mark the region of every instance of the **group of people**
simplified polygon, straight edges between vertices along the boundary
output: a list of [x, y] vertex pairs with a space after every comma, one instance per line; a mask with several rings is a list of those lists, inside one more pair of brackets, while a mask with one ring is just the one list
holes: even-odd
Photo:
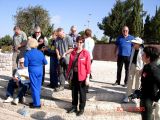
[[[77, 116], [81, 115], [83, 114], [86, 101], [86, 97], [87, 87], [89, 84], [89, 80], [91, 77], [90, 71], [91, 67], [91, 63], [93, 59], [92, 53], [95, 45], [94, 41], [92, 38], [92, 31], [86, 28], [84, 36], [78, 35], [76, 26], [72, 26], [68, 35], [64, 33], [63, 28], [58, 28], [52, 32], [52, 36], [49, 40], [43, 35], [40, 27], [36, 26], [32, 35], [27, 38], [26, 34], [21, 30], [19, 26], [15, 26], [14, 31], [15, 33], [13, 37], [13, 77], [9, 82], [7, 88], [6, 97], [8, 98], [3, 102], [11, 102], [16, 105], [20, 102], [24, 102], [23, 98], [25, 97], [26, 92], [29, 88], [31, 89], [32, 103], [29, 103], [30, 108], [41, 108], [40, 98], [41, 90], [41, 86], [43, 85], [45, 72], [45, 66], [47, 63], [45, 56], [46, 55], [50, 57], [50, 83], [48, 86], [54, 89], [56, 92], [64, 90], [65, 85], [65, 81], [69, 79], [70, 87], [72, 91], [72, 107], [68, 111], [68, 113], [76, 112]], [[15, 89], [19, 90], [17, 97], [13, 100], [13, 94]], [[77, 108], [78, 102], [78, 94], [80, 94], [79, 112]], [[72, 70], [72, 77], [68, 78]]]
[[[154, 104], [158, 102], [160, 98], [160, 53], [159, 49], [153, 46], [146, 46], [145, 48], [143, 44], [144, 42], [141, 38], [137, 37], [134, 38], [133, 36], [129, 35], [129, 28], [125, 25], [122, 29], [122, 35], [117, 38], [116, 42], [116, 46], [115, 53], [117, 56], [117, 79], [114, 85], [120, 85], [121, 77], [121, 75], [123, 64], [125, 65], [125, 70], [124, 87], [127, 87], [126, 92], [126, 94], [123, 100], [123, 102], [127, 103], [132, 101], [136, 103], [137, 98], [140, 99], [140, 109], [143, 108], [141, 112], [142, 118], [142, 120], [152, 120], [153, 118], [152, 113]], [[138, 94], [135, 99], [130, 99], [129, 97], [134, 93], [134, 89], [140, 91]]]
[[[23, 102], [23, 98], [27, 90], [31, 87], [31, 93], [33, 102], [29, 104], [30, 108], [40, 108], [41, 106], [40, 100], [41, 86], [43, 85], [45, 72], [45, 66], [47, 63], [45, 56], [46, 55], [50, 57], [50, 83], [48, 86], [54, 89], [56, 92], [64, 90], [65, 85], [65, 81], [68, 80], [72, 91], [72, 107], [68, 111], [68, 113], [76, 112], [76, 116], [83, 115], [86, 102], [86, 95], [90, 79], [92, 78], [91, 71], [91, 64], [93, 60], [93, 51], [95, 43], [92, 37], [92, 32], [90, 29], [86, 29], [83, 36], [78, 34], [75, 26], [72, 26], [68, 35], [64, 33], [63, 28], [57, 28], [53, 33], [49, 41], [43, 34], [39, 26], [36, 26], [34, 30], [34, 34], [27, 38], [26, 34], [17, 26], [15, 26], [14, 31], [15, 33], [13, 37], [13, 78], [9, 81], [6, 94], [7, 98], [4, 102], [11, 102], [16, 105], [20, 102]], [[130, 102], [129, 96], [134, 92], [134, 89], [138, 89], [141, 91], [140, 102], [140, 107], [144, 107], [144, 111], [142, 111], [142, 120], [151, 120], [153, 108], [152, 109], [153, 104], [159, 100], [160, 96], [160, 62], [159, 57], [160, 53], [158, 49], [152, 46], [148, 46], [144, 47], [144, 41], [140, 38], [129, 35], [129, 29], [126, 25], [122, 29], [122, 35], [119, 36], [116, 41], [116, 46], [115, 53], [117, 56], [117, 79], [114, 85], [120, 85], [121, 79], [121, 75], [123, 64], [125, 64], [125, 70], [124, 87], [127, 87], [125, 96], [123, 100], [125, 102]], [[20, 88], [18, 94], [14, 100], [13, 98], [13, 93], [15, 88]], [[80, 95], [79, 100], [79, 112], [77, 107], [78, 105], [78, 94]], [[132, 89], [133, 85], [136, 86]]]

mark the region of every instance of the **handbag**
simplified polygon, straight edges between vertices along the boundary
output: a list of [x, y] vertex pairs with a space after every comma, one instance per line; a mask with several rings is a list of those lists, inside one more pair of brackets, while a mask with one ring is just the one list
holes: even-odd
[[142, 94], [140, 89], [135, 90], [131, 95], [129, 95], [130, 100], [131, 99], [133, 99], [137, 98], [137, 99], [141, 98]]
[[68, 75], [68, 78], [67, 78], [69, 82], [72, 80], [73, 76], [73, 70], [72, 67]]
[[76, 61], [77, 61], [80, 54], [80, 52], [77, 57], [73, 62], [70, 70], [68, 76], [68, 78], [67, 78], [69, 82], [72, 80], [73, 76], [73, 69], [76, 63]]

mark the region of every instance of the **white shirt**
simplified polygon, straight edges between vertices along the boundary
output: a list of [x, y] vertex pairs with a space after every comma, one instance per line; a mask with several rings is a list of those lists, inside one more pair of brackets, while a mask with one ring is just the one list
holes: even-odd
[[85, 49], [88, 50], [89, 54], [90, 54], [90, 58], [93, 59], [93, 51], [95, 44], [94, 40], [90, 37], [89, 37], [85, 39], [84, 46]]
[[29, 83], [30, 82], [28, 78], [29, 78], [29, 75], [28, 70], [25, 66], [25, 68], [18, 68], [14, 76], [18, 78], [19, 80], [19, 82], [20, 80], [22, 84]]

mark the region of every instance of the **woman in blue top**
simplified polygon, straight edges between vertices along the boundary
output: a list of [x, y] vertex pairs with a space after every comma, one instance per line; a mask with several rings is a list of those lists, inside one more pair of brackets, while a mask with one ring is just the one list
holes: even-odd
[[41, 107], [40, 100], [40, 96], [42, 80], [43, 72], [43, 65], [46, 65], [47, 63], [47, 61], [43, 53], [39, 50], [37, 50], [38, 42], [34, 38], [30, 38], [28, 42], [28, 46], [32, 49], [27, 52], [26, 52], [25, 56], [25, 60], [24, 63], [25, 67], [28, 67], [30, 82], [32, 94], [33, 103], [30, 103], [30, 108], [39, 108]]

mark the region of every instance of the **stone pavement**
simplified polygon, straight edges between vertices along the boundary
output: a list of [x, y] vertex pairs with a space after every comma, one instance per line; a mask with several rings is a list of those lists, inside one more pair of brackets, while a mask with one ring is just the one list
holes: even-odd
[[[68, 83], [66, 81], [66, 88], [64, 91], [58, 92], [54, 92], [53, 89], [46, 87], [49, 83], [49, 67], [47, 64], [46, 69], [46, 76], [45, 82], [42, 88], [42, 92], [41, 97], [42, 108], [40, 109], [31, 109], [27, 108], [29, 114], [25, 117], [16, 112], [24, 106], [23, 104], [20, 104], [16, 106], [14, 105], [3, 103], [3, 101], [5, 97], [5, 91], [7, 83], [10, 78], [8, 74], [7, 73], [4, 75], [0, 74], [0, 111], [4, 111], [5, 112], [0, 112], [0, 120], [4, 118], [8, 118], [8, 120], [17, 118], [21, 120], [22, 119], [30, 120], [34, 119], [41, 120], [82, 120], [133, 120], [139, 120], [142, 118], [141, 117], [138, 111], [139, 111], [139, 107], [132, 103], [127, 104], [123, 103], [122, 102], [125, 92], [125, 88], [121, 86], [112, 86], [112, 83], [114, 83], [116, 79], [116, 64], [115, 62], [99, 61], [93, 61], [92, 69], [93, 79], [90, 86], [89, 93], [87, 93], [87, 101], [84, 115], [77, 117], [74, 113], [72, 114], [67, 114], [66, 111], [71, 105], [71, 92], [68, 88], [67, 90]], [[26, 98], [26, 102], [30, 102], [31, 100], [31, 96], [27, 94]], [[122, 85], [123, 83], [123, 78], [122, 80]], [[122, 76], [124, 77], [124, 73]]]

